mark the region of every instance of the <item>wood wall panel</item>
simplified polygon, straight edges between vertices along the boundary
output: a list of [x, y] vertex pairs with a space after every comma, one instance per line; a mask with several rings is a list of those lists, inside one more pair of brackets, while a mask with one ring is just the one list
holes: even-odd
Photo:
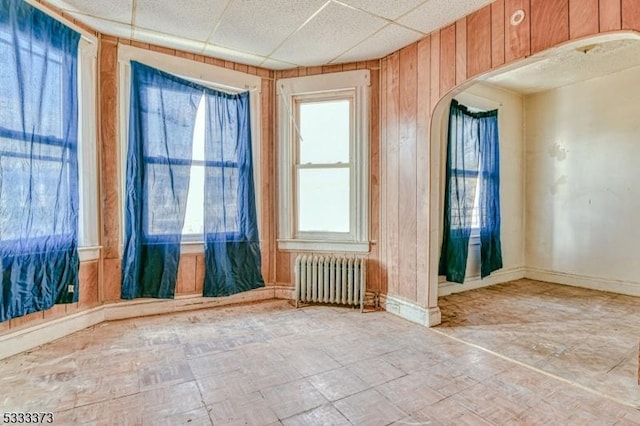
[[[505, 62], [508, 63], [525, 57], [529, 55], [531, 51], [530, 28], [530, 0], [505, 0]], [[523, 10], [525, 13], [525, 18], [519, 25], [513, 26], [510, 22], [512, 14], [518, 10]]]
[[598, 14], [599, 0], [569, 0], [569, 18], [570, 38], [574, 39], [598, 33], [599, 29], [599, 16]]
[[121, 296], [121, 259], [103, 259], [103, 276], [101, 281], [103, 286], [102, 293], [103, 301], [113, 301], [120, 300]]
[[443, 95], [453, 88], [456, 84], [456, 29], [454, 24], [440, 31], [440, 94]]
[[621, 4], [622, 10], [622, 29], [624, 29], [640, 31], [640, 0], [622, 0]]
[[569, 39], [569, 0], [531, 0], [531, 55], [563, 42]]
[[431, 58], [430, 65], [431, 63], [430, 76], [430, 94], [431, 96], [430, 103], [432, 110], [436, 106], [440, 99], [440, 32], [438, 31], [431, 34], [430, 39], [430, 52]]
[[[399, 257], [398, 261], [400, 295], [411, 300], [415, 299], [416, 279], [416, 166], [417, 124], [417, 44], [414, 43], [400, 51], [399, 62], [400, 71], [399, 78], [399, 136], [398, 159], [399, 174], [398, 201], [400, 209], [399, 214]], [[453, 35], [452, 40], [451, 53], [455, 54], [455, 27], [451, 26], [447, 32]], [[455, 71], [452, 75], [451, 86], [455, 85]], [[451, 36], [445, 36], [442, 40], [447, 39]], [[451, 65], [455, 68], [455, 62]]]
[[393, 294], [399, 294], [399, 237], [398, 233], [399, 225], [399, 196], [398, 192], [399, 184], [399, 96], [399, 54], [395, 53], [389, 57], [388, 63], [387, 88], [387, 181], [388, 188], [387, 197], [387, 216], [388, 246], [387, 260], [388, 278], [388, 291]]
[[429, 166], [430, 114], [430, 51], [430, 40], [426, 38], [417, 43], [417, 85], [420, 89], [417, 94], [417, 108], [416, 173], [416, 292], [416, 300], [420, 303], [426, 303], [427, 297], [429, 242], [429, 225], [428, 221], [429, 213]]
[[80, 290], [78, 303], [80, 308], [87, 308], [95, 306], [100, 303], [99, 296], [99, 260], [84, 262], [80, 263], [79, 278]]
[[[275, 198], [275, 158], [274, 154], [275, 148], [273, 141], [274, 127], [274, 121], [270, 119], [261, 121], [261, 134], [262, 144], [260, 154], [260, 167], [261, 177], [259, 185], [256, 189], [261, 195], [260, 225], [262, 274], [266, 283], [275, 283], [275, 221], [277, 220]], [[274, 92], [273, 80], [263, 79], [261, 85], [261, 93], [265, 94], [261, 98], [261, 112], [263, 116], [273, 117], [273, 99], [269, 94]]]
[[[14, 329], [21, 328], [38, 324], [44, 322], [44, 314], [41, 310], [40, 312], [36, 312], [25, 315], [20, 317], [14, 318], [9, 320], [9, 328]], [[68, 305], [60, 305], [63, 306], [70, 306]]]
[[599, 0], [599, 16], [600, 32], [606, 32], [620, 30], [622, 22], [622, 17], [621, 0]]
[[99, 87], [100, 141], [102, 153], [101, 158], [102, 162], [101, 167], [102, 221], [102, 235], [103, 257], [108, 259], [119, 258], [119, 232], [120, 228], [119, 209], [119, 188], [118, 161], [119, 157], [118, 142], [118, 114], [117, 39], [102, 36], [99, 46]]
[[385, 294], [388, 293], [388, 255], [387, 257], [389, 243], [388, 238], [388, 185], [388, 160], [387, 155], [388, 147], [387, 128], [388, 130], [387, 107], [388, 103], [387, 96], [388, 91], [387, 88], [388, 74], [387, 67], [388, 61], [385, 57], [381, 62], [380, 77], [380, 107], [379, 112], [380, 116], [379, 120], [380, 132], [380, 202], [379, 206], [380, 216], [380, 237], [378, 243], [379, 251], [380, 287], [380, 291]]
[[491, 5], [491, 63], [492, 67], [497, 67], [505, 63], [505, 58], [505, 4], [504, 0], [496, 0]]
[[184, 254], [180, 256], [176, 288], [176, 294], [192, 294], [196, 292], [196, 262], [197, 254]]
[[198, 254], [196, 257], [196, 264], [195, 287], [195, 293], [199, 294], [203, 293], [204, 282], [205, 276], [205, 267], [204, 254]]
[[[378, 243], [380, 232], [380, 211], [378, 206], [380, 205], [380, 185], [379, 181], [380, 171], [380, 137], [379, 114], [371, 114], [370, 121], [370, 194], [369, 217], [370, 221], [369, 234], [370, 241], [373, 241], [369, 258], [369, 264], [367, 270], [367, 287], [372, 291], [380, 292], [379, 244]], [[380, 73], [380, 69], [371, 69], [371, 111], [380, 111], [380, 92], [379, 87]]]
[[491, 18], [491, 6], [487, 6], [468, 16], [468, 31], [467, 56], [468, 76], [472, 77], [490, 70], [492, 65], [492, 50], [491, 29], [492, 25]]
[[456, 85], [462, 84], [467, 78], [467, 27], [467, 20], [466, 17], [456, 22], [456, 33], [455, 37], [456, 43], [455, 47], [456, 53], [456, 62], [455, 66], [456, 72]]

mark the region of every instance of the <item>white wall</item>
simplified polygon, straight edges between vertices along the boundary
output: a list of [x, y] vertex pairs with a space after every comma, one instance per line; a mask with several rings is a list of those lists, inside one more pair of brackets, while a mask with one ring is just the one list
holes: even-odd
[[[524, 162], [523, 97], [516, 93], [485, 84], [477, 83], [455, 97], [461, 104], [486, 110], [499, 108], [498, 118], [500, 141], [500, 174], [501, 216], [502, 220], [501, 237], [503, 260], [503, 268], [480, 281], [480, 246], [477, 240], [471, 242], [465, 283], [461, 285], [447, 282], [440, 282], [439, 295], [444, 295], [503, 282], [524, 277], [524, 204]], [[441, 146], [440, 224], [442, 221], [444, 199], [444, 182], [446, 159], [448, 108], [442, 119]]]
[[528, 277], [631, 294], [640, 295], [640, 257], [637, 252], [640, 239], [640, 68], [633, 69], [526, 97], [526, 253]]

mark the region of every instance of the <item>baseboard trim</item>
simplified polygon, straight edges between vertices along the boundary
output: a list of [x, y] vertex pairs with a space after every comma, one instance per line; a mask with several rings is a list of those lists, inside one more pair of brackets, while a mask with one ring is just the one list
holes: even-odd
[[612, 280], [567, 273], [536, 268], [526, 268], [525, 273], [525, 278], [589, 289], [616, 293], [626, 295], [640, 297], [640, 283], [617, 280]]
[[76, 332], [98, 324], [104, 321], [104, 308], [101, 306], [95, 308], [61, 317], [9, 333], [0, 336], [0, 360], [34, 348], [41, 345], [48, 343]]
[[477, 289], [520, 279], [525, 278], [526, 272], [524, 267], [520, 267], [507, 270], [500, 270], [493, 273], [483, 279], [479, 277], [474, 277], [464, 282], [464, 284], [453, 283], [445, 281], [439, 284], [438, 295], [439, 297], [470, 290]]
[[380, 295], [380, 304], [386, 311], [412, 322], [428, 327], [439, 325], [441, 322], [441, 313], [439, 307], [426, 308], [398, 296], [388, 295]]
[[100, 306], [17, 330], [0, 336], [0, 360], [12, 356], [58, 339], [73, 333], [106, 321], [127, 319], [146, 316], [172, 313], [203, 309], [235, 304], [257, 302], [276, 299], [276, 286], [267, 286], [262, 288], [225, 297], [209, 298], [198, 296], [179, 296], [175, 299], [140, 299], [107, 303]]

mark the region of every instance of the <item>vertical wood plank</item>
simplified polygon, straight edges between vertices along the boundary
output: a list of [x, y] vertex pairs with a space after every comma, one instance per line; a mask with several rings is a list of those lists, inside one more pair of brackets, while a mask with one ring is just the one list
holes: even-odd
[[622, 29], [635, 30], [637, 31], [640, 30], [640, 0], [622, 0], [621, 6], [622, 8]]
[[431, 44], [430, 49], [431, 59], [430, 63], [431, 67], [430, 76], [431, 111], [435, 108], [440, 99], [440, 32], [433, 32], [430, 38]]
[[416, 214], [417, 218], [416, 235], [416, 300], [419, 305], [426, 307], [429, 271], [428, 265], [429, 253], [429, 160], [429, 153], [431, 111], [430, 104], [430, 42], [428, 38], [418, 42], [417, 63], [417, 84], [418, 88], [417, 107], [417, 138], [416, 161]]
[[[417, 86], [417, 43], [414, 43], [400, 50], [399, 110], [398, 185], [398, 193], [399, 211], [401, 211], [402, 219], [399, 223], [399, 249], [398, 258], [400, 295], [415, 302], [416, 294], [416, 162], [416, 152]], [[451, 39], [455, 47], [455, 27], [451, 26], [449, 31], [452, 35]], [[451, 84], [455, 84], [455, 72], [452, 72], [453, 78]], [[455, 68], [455, 62], [451, 65]]]
[[456, 83], [456, 30], [455, 25], [451, 25], [441, 30], [440, 35], [441, 39], [440, 56], [440, 95], [442, 96], [454, 87]]
[[598, 33], [599, 29], [599, 15], [598, 10], [599, 4], [598, 0], [569, 0], [569, 18], [570, 38], [574, 39]]
[[456, 33], [455, 37], [456, 43], [456, 62], [455, 66], [456, 72], [456, 85], [462, 84], [467, 78], [467, 19], [466, 17], [456, 21]]
[[387, 202], [388, 228], [388, 268], [389, 272], [388, 289], [390, 294], [399, 294], [399, 237], [398, 233], [399, 227], [399, 196], [398, 192], [399, 186], [399, 75], [399, 55], [397, 51], [388, 58], [387, 105], [387, 145], [388, 197]]
[[505, 28], [504, 24], [505, 14], [505, 5], [504, 0], [496, 0], [491, 5], [491, 56], [492, 54], [491, 64], [493, 68], [500, 66], [505, 63]]
[[[505, 0], [505, 62], [508, 63], [525, 57], [529, 55], [531, 50], [530, 43], [530, 0]], [[519, 10], [523, 10], [525, 14], [524, 20], [517, 26], [511, 25], [510, 21], [513, 13]]]
[[95, 306], [99, 303], [98, 287], [99, 283], [98, 281], [99, 275], [99, 260], [84, 262], [80, 263], [79, 276], [79, 282], [80, 286], [79, 293], [79, 308], [85, 308]]
[[380, 82], [380, 147], [380, 205], [379, 209], [380, 213], [380, 232], [379, 245], [380, 249], [379, 258], [380, 280], [380, 292], [385, 294], [389, 291], [387, 285], [388, 279], [388, 260], [387, 256], [388, 248], [388, 236], [387, 223], [388, 214], [387, 207], [388, 167], [387, 150], [388, 146], [387, 131], [388, 127], [387, 110], [387, 85], [388, 77], [387, 60], [386, 58], [381, 61]]
[[120, 300], [121, 296], [121, 259], [103, 259], [103, 276], [101, 281], [103, 286], [102, 293], [104, 301], [113, 301]]
[[379, 212], [380, 198], [380, 126], [379, 118], [380, 104], [380, 71], [377, 69], [370, 69], [371, 90], [370, 133], [370, 204], [369, 208], [370, 226], [370, 240], [376, 242], [371, 248], [369, 258], [370, 260], [367, 271], [367, 288], [376, 291], [380, 291], [380, 278], [379, 255], [380, 246], [378, 244], [380, 232], [380, 216]]
[[[10, 329], [14, 329], [21, 328], [33, 325], [40, 323], [44, 320], [44, 313], [42, 311], [38, 312], [31, 313], [20, 317], [9, 319]], [[68, 304], [63, 306], [69, 306]]]
[[[43, 312], [44, 318], [46, 320], [54, 319], [57, 318], [64, 316], [66, 313], [66, 309], [64, 305], [60, 304], [56, 304], [51, 308]], [[10, 321], [6, 321], [7, 327], [9, 322]]]
[[531, 55], [554, 46], [569, 39], [569, 9], [568, 0], [531, 0]]
[[203, 294], [204, 281], [205, 277], [205, 265], [204, 254], [198, 254], [196, 257], [196, 266], [195, 289], [195, 294]]
[[492, 60], [491, 43], [491, 6], [487, 6], [468, 16], [468, 26], [469, 38], [467, 48], [467, 56], [468, 76], [470, 77], [478, 75], [491, 69]]
[[290, 267], [291, 257], [290, 253], [281, 251], [278, 250], [276, 256], [276, 284], [291, 285], [295, 283], [290, 280], [293, 272]]
[[118, 110], [117, 106], [118, 92], [117, 63], [117, 47], [116, 43], [103, 38], [100, 42], [99, 49], [99, 61], [100, 139], [102, 145], [101, 170], [103, 227], [102, 238], [103, 252], [104, 258], [119, 258], [119, 186], [118, 163], [119, 154], [117, 137], [118, 133]]
[[621, 5], [621, 0], [599, 0], [600, 31], [601, 32], [615, 31], [621, 29], [622, 14]]
[[273, 114], [273, 81], [268, 79], [261, 79], [261, 125], [260, 177], [261, 204], [260, 218], [261, 222], [260, 230], [261, 234], [262, 275], [266, 283], [275, 283], [275, 276], [273, 269], [275, 258], [275, 223], [277, 219], [277, 212], [274, 205], [275, 193], [275, 165], [272, 161], [274, 148], [273, 143], [273, 125], [275, 118]]
[[191, 294], [196, 292], [196, 254], [184, 254], [180, 256], [177, 278], [176, 294]]

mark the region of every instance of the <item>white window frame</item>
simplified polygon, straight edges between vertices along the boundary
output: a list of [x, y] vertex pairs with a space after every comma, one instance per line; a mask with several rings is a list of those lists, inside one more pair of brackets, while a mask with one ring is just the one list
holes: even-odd
[[[119, 166], [120, 188], [120, 247], [122, 252], [124, 237], [124, 221], [127, 147], [128, 143], [131, 61], [137, 61], [188, 80], [216, 89], [230, 93], [245, 91], [249, 90], [252, 145], [252, 158], [257, 219], [260, 236], [260, 215], [262, 198], [260, 192], [260, 122], [261, 88], [262, 78], [260, 77], [208, 64], [119, 43], [118, 48], [119, 84], [119, 137], [120, 157]], [[183, 235], [181, 250], [182, 254], [204, 252], [204, 241]]]
[[[278, 249], [282, 250], [305, 251], [353, 252], [365, 253], [370, 251], [369, 232], [369, 132], [370, 73], [367, 69], [277, 80], [278, 128]], [[350, 149], [350, 233], [312, 232], [297, 232], [297, 221], [298, 203], [296, 194], [298, 127], [296, 121], [296, 100], [343, 94], [347, 92], [353, 93], [352, 135], [352, 145]]]
[[97, 40], [82, 36], [79, 42], [78, 53], [78, 138], [79, 214], [79, 256], [81, 261], [95, 260], [100, 258], [100, 246], [98, 205], [99, 201], [98, 168], [97, 137]]

